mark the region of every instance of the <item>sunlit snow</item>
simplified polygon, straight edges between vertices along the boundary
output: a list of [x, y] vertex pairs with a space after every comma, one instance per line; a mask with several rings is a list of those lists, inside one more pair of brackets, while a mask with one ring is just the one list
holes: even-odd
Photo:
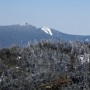
[[42, 30], [46, 33], [52, 36], [53, 35], [51, 31], [51, 29], [46, 26], [45, 26], [40, 30]]

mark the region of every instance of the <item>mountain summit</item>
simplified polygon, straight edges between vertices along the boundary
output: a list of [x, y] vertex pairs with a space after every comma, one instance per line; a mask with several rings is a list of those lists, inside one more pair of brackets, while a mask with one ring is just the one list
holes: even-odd
[[29, 26], [30, 24], [25, 22], [22, 24], [19, 25], [21, 26]]

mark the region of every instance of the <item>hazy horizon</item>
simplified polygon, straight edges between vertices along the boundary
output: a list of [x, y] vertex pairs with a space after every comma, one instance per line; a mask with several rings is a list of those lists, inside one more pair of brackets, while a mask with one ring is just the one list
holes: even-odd
[[69, 34], [86, 35], [90, 35], [90, 0], [73, 0], [54, 0], [56, 1], [48, 0], [37, 0], [39, 1], [33, 0], [14, 0], [16, 1], [8, 0], [9, 1], [4, 0], [0, 0], [0, 26], [4, 25], [21, 24], [24, 22], [27, 22], [34, 26], [38, 27], [47, 26], [54, 29], [59, 30], [61, 32], [67, 33]]

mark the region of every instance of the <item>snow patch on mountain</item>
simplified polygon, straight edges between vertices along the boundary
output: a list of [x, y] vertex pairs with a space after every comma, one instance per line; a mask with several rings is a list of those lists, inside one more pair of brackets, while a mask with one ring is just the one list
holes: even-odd
[[51, 29], [49, 27], [45, 26], [40, 29], [42, 30], [46, 33], [52, 36], [53, 35]]

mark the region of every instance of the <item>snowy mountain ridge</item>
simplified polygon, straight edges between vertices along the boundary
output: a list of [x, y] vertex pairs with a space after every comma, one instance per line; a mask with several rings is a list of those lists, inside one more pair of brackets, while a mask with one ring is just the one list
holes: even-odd
[[77, 41], [86, 42], [90, 42], [90, 36], [88, 35], [89, 36], [77, 35], [72, 35], [60, 32], [60, 30], [58, 31], [54, 29], [50, 28], [46, 26], [45, 26], [41, 28], [37, 28], [37, 27], [32, 25], [28, 23], [25, 23], [21, 25], [19, 24], [12, 25], [0, 26], [0, 46], [3, 47], [7, 47], [13, 45], [13, 44], [18, 45], [24, 45], [28, 43], [29, 42], [34, 43], [35, 41], [39, 41], [38, 42], [42, 40], [52, 40], [53, 38], [53, 41], [58, 42], [59, 38], [60, 39], [63, 41]]

